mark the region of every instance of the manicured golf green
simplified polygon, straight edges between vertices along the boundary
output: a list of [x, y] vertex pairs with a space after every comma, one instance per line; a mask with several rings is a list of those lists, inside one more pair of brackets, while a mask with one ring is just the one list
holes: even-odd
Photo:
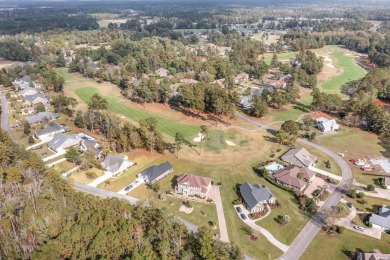
[[[114, 97], [103, 96], [108, 102], [108, 110], [114, 113], [119, 114], [125, 116], [134, 122], [138, 122], [143, 119], [150, 117], [155, 118], [158, 122], [158, 130], [170, 136], [175, 136], [176, 132], [180, 132], [187, 138], [195, 136], [200, 130], [198, 126], [184, 124], [173, 121], [170, 119], [159, 116], [139, 109], [133, 108], [125, 104], [120, 103], [118, 99]], [[76, 94], [85, 102], [88, 103], [91, 97], [95, 94], [99, 93], [98, 89], [94, 87], [86, 87], [75, 90]]]
[[343, 72], [339, 75], [327, 81], [320, 85], [322, 90], [327, 93], [340, 93], [340, 87], [347, 83], [354, 80], [358, 80], [362, 78], [366, 75], [367, 71], [365, 70], [356, 63], [354, 56], [347, 53], [347, 50], [337, 46], [333, 46], [328, 48], [332, 51], [332, 55], [336, 60], [336, 65], [341, 68]]

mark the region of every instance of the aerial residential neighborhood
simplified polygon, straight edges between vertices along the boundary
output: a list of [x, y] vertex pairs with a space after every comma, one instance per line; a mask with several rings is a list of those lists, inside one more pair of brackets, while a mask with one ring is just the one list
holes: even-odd
[[0, 259], [223, 259], [240, 260], [267, 259], [290, 260], [328, 259], [381, 260], [390, 259], [390, 2], [383, 0], [339, 1], [285, 0], [267, 1], [195, 1], [162, 0], [128, 1], [11, 0], [0, 2], [0, 220]]

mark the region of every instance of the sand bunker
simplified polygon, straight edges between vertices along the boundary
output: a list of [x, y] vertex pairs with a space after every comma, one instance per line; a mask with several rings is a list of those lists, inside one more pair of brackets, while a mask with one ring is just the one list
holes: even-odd
[[189, 208], [183, 205], [182, 205], [179, 210], [180, 212], [184, 212], [184, 213], [188, 214], [192, 213], [193, 209], [194, 208]]
[[236, 146], [236, 144], [234, 142], [230, 141], [226, 141], [226, 144], [230, 146]]
[[203, 134], [199, 133], [198, 136], [198, 137], [193, 138], [194, 143], [195, 142], [199, 142], [197, 143], [202, 142], [200, 141], [204, 138]]

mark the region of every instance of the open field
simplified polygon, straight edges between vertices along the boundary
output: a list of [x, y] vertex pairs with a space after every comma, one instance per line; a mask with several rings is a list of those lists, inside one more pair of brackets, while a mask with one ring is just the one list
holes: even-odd
[[[296, 53], [294, 52], [287, 52], [285, 53], [281, 53], [277, 54], [278, 60], [282, 62], [286, 62], [295, 57]], [[264, 57], [264, 61], [268, 64], [270, 64], [272, 59], [273, 53], [266, 53], [261, 56], [262, 57]]]
[[337, 134], [326, 137], [319, 138], [316, 142], [327, 147], [337, 153], [341, 152], [345, 155], [344, 159], [348, 162], [354, 174], [356, 181], [365, 184], [374, 184], [374, 180], [380, 176], [374, 174], [365, 173], [359, 169], [359, 167], [349, 162], [350, 159], [366, 158], [368, 156], [381, 156], [390, 157], [390, 141], [384, 141], [374, 134], [366, 132], [356, 128], [350, 128], [343, 126], [341, 130]]
[[69, 179], [84, 184], [88, 184], [92, 182], [94, 180], [89, 178], [88, 178], [86, 174], [87, 172], [91, 172], [95, 173], [97, 177], [99, 177], [103, 175], [103, 170], [92, 168], [93, 169], [83, 170], [85, 171], [80, 170], [80, 171], [78, 170], [74, 172], [73, 171], [69, 177]]
[[75, 164], [67, 161], [64, 161], [51, 167], [50, 169], [52, 169], [61, 174], [66, 172], [72, 169], [77, 166]]
[[343, 234], [339, 234], [335, 233], [331, 235], [326, 234], [322, 231], [319, 232], [306, 251], [303, 255], [301, 259], [306, 260], [317, 259], [317, 260], [340, 259], [350, 259], [349, 257], [350, 253], [356, 250], [357, 251], [371, 252], [375, 249], [379, 249], [383, 253], [390, 253], [390, 235], [382, 233], [382, 239], [378, 240], [359, 233], [352, 231], [346, 229]]

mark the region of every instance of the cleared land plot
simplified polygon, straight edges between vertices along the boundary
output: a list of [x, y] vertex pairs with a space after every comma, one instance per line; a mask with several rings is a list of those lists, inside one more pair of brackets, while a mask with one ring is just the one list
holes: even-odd
[[67, 161], [64, 161], [51, 167], [51, 169], [52, 169], [61, 174], [66, 172], [72, 169], [77, 166], [75, 164]]
[[306, 251], [303, 255], [301, 259], [306, 260], [319, 259], [317, 260], [340, 259], [350, 259], [349, 257], [351, 252], [358, 251], [371, 252], [375, 249], [379, 249], [383, 253], [390, 253], [390, 235], [382, 233], [382, 239], [378, 240], [356, 232], [352, 231], [346, 229], [343, 234], [335, 234], [329, 235], [321, 231], [319, 233], [312, 242]]
[[93, 168], [91, 169], [90, 169], [82, 171], [76, 171], [70, 174], [69, 179], [84, 184], [88, 184], [92, 182], [93, 180], [88, 177], [86, 173], [88, 172], [95, 173], [97, 178], [103, 175], [104, 171], [100, 169]]
[[[36, 153], [42, 158], [44, 158], [54, 154], [54, 152], [48, 148], [47, 143], [43, 144], [35, 148], [34, 148], [30, 150]], [[38, 142], [37, 140], [36, 142]]]
[[356, 128], [350, 128], [343, 126], [341, 130], [337, 134], [321, 138], [315, 141], [337, 153], [344, 153], [344, 158], [350, 166], [354, 174], [356, 181], [365, 184], [375, 184], [374, 179], [381, 177], [376, 173], [366, 173], [360, 170], [359, 166], [352, 164], [349, 160], [353, 159], [364, 158], [371, 155], [390, 157], [390, 142], [382, 139], [375, 135]]

